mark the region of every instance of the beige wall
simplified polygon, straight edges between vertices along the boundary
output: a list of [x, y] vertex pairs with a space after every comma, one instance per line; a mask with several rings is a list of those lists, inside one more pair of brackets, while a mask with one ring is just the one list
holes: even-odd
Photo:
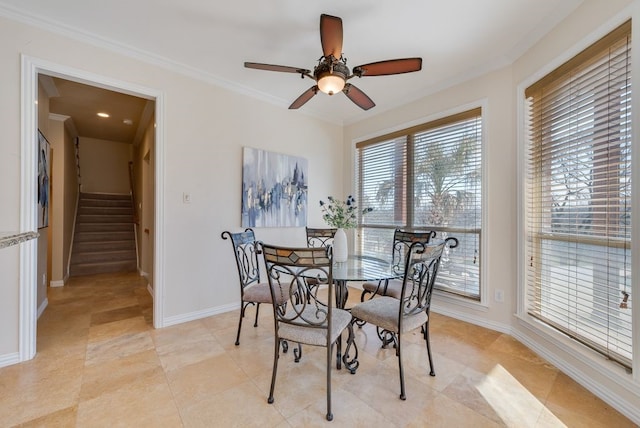
[[73, 235], [79, 190], [78, 183], [78, 174], [75, 142], [77, 135], [73, 134], [69, 128], [69, 121], [65, 122], [64, 145], [64, 187], [63, 194], [64, 216], [63, 225], [64, 229], [62, 246], [63, 258], [63, 278], [66, 282], [69, 274], [68, 269], [72, 246]]
[[[640, 127], [638, 112], [640, 107], [640, 92], [637, 84], [640, 80], [640, 37], [640, 1], [614, 0], [605, 2], [592, 0], [586, 2], [560, 26], [546, 36], [524, 56], [514, 63], [513, 70], [514, 82], [521, 90], [564, 62], [630, 18], [633, 18], [633, 32], [632, 77], [633, 85], [634, 139], [633, 144], [634, 158], [640, 151], [640, 140], [637, 132]], [[636, 423], [640, 423], [640, 377], [638, 373], [640, 359], [634, 350], [634, 374], [629, 373], [619, 366], [592, 352], [586, 351], [564, 336], [552, 330], [537, 327], [537, 322], [526, 315], [526, 310], [522, 310], [518, 319], [512, 323], [514, 335], [526, 344], [533, 347], [541, 354], [569, 372], [586, 386], [619, 410], [633, 418]], [[635, 308], [633, 323], [635, 350], [639, 349], [637, 345], [640, 341], [640, 312]], [[637, 183], [634, 187], [634, 212], [637, 213], [640, 201]], [[638, 294], [638, 270], [634, 270], [634, 292]], [[634, 266], [638, 266], [638, 254], [636, 245], [633, 249]], [[637, 243], [639, 235], [636, 227], [632, 241]], [[634, 173], [638, 172], [639, 163], [635, 162]], [[640, 217], [635, 216], [636, 225]]]
[[[198, 79], [0, 17], [0, 83], [3, 95], [0, 99], [0, 123], [5, 137], [0, 140], [0, 177], [4, 179], [0, 192], [0, 229], [13, 231], [19, 227], [20, 110], [20, 54], [24, 54], [117, 80], [160, 90], [166, 101], [161, 118], [164, 122], [163, 199], [163, 223], [154, 226], [163, 238], [164, 258], [155, 262], [163, 276], [165, 287], [162, 303], [166, 320], [173, 322], [191, 319], [237, 303], [239, 293], [229, 246], [219, 238], [223, 229], [240, 230], [241, 164], [243, 145], [314, 159], [309, 166], [309, 224], [323, 224], [315, 202], [329, 194], [344, 195], [353, 192], [354, 143], [358, 140], [481, 104], [485, 121], [485, 196], [486, 220], [484, 226], [483, 281], [488, 299], [480, 306], [439, 295], [433, 299], [436, 310], [495, 329], [513, 333], [618, 408], [640, 400], [640, 388], [630, 375], [613, 374], [610, 366], [579, 362], [581, 355], [568, 356], [568, 351], [552, 343], [551, 338], [531, 333], [532, 327], [514, 315], [518, 308], [518, 120], [518, 85], [578, 45], [592, 41], [630, 13], [623, 8], [633, 2], [622, 0], [586, 0], [576, 12], [514, 64], [397, 108], [343, 128], [229, 91], [223, 87], [208, 83], [208, 76]], [[18, 324], [18, 270], [16, 249], [0, 258], [9, 282], [0, 287], [0, 357], [16, 353]], [[304, 230], [269, 228], [256, 230], [259, 240], [286, 244], [303, 243]], [[491, 299], [496, 288], [504, 291], [505, 301], [501, 304]], [[182, 203], [182, 193], [191, 193], [191, 204]]]
[[81, 192], [93, 193], [130, 194], [129, 173], [129, 163], [132, 159], [133, 147], [127, 143], [95, 139], [80, 136], [79, 145], [79, 155], [81, 178]]
[[147, 279], [150, 285], [153, 287], [153, 270], [154, 228], [155, 201], [154, 197], [155, 183], [154, 179], [155, 161], [154, 150], [155, 152], [155, 118], [152, 118], [147, 126], [143, 136], [142, 141], [135, 149], [134, 156], [134, 171], [135, 179], [137, 204], [136, 211], [138, 215], [139, 226], [137, 230], [138, 254], [139, 270]]
[[[516, 220], [516, 191], [514, 178], [516, 174], [515, 115], [514, 90], [510, 68], [504, 68], [389, 112], [345, 128], [345, 139], [348, 143], [348, 160], [344, 174], [350, 174], [353, 183], [354, 157], [355, 143], [370, 135], [380, 135], [392, 130], [409, 126], [479, 106], [483, 107], [484, 131], [484, 188], [486, 201], [482, 236], [485, 251], [481, 252], [484, 293], [487, 298], [484, 304], [470, 305], [465, 301], [448, 298], [446, 294], [440, 294], [434, 298], [434, 307], [441, 311], [501, 329], [508, 330], [514, 312], [516, 261], [508, 262], [517, 251], [514, 239]], [[497, 303], [492, 298], [496, 289], [504, 290], [504, 303]]]
[[[247, 146], [313, 159], [309, 164], [309, 224], [323, 224], [315, 202], [329, 194], [341, 195], [343, 176], [340, 160], [342, 149], [342, 127], [236, 93], [216, 84], [210, 77], [194, 78], [134, 58], [5, 18], [0, 18], [0, 93], [0, 127], [4, 130], [0, 143], [0, 175], [3, 179], [0, 192], [0, 230], [20, 230], [21, 55], [57, 65], [61, 70], [76, 70], [104, 77], [105, 81], [143, 87], [162, 94], [165, 101], [161, 117], [156, 119], [163, 121], [164, 157], [161, 164], [163, 187], [162, 223], [152, 226], [163, 238], [164, 258], [153, 262], [163, 275], [164, 293], [161, 302], [166, 322], [176, 322], [231, 308], [238, 304], [239, 292], [233, 258], [228, 243], [219, 237], [224, 230], [240, 230], [242, 147]], [[0, 289], [0, 364], [13, 361], [18, 350], [19, 312], [19, 267], [16, 249], [11, 249], [2, 259], [3, 277]], [[259, 239], [282, 244], [304, 244], [304, 229], [265, 228], [255, 231]], [[191, 204], [182, 204], [183, 192], [191, 193]], [[153, 158], [158, 162], [157, 149]]]
[[51, 235], [51, 262], [52, 266], [51, 273], [50, 282], [58, 283], [63, 281], [64, 273], [63, 265], [64, 255], [63, 251], [64, 231], [64, 205], [63, 201], [64, 189], [64, 164], [65, 156], [64, 133], [64, 122], [59, 118], [50, 120], [49, 129], [49, 140], [52, 147], [52, 151], [51, 180], [52, 184], [50, 221]]
[[52, 167], [52, 209], [51, 224], [52, 232], [51, 249], [52, 266], [50, 283], [55, 286], [61, 286], [69, 278], [67, 270], [71, 247], [73, 229], [75, 218], [76, 201], [78, 194], [78, 187], [74, 137], [68, 127], [68, 117], [52, 115], [49, 126], [51, 138], [50, 142], [53, 148]]
[[[482, 106], [484, 123], [484, 194], [486, 220], [483, 225], [483, 237], [486, 246], [481, 256], [485, 300], [483, 304], [473, 304], [441, 294], [434, 296], [434, 310], [487, 327], [510, 333], [555, 364], [598, 395], [638, 421], [640, 417], [637, 404], [640, 399], [640, 383], [617, 366], [583, 347], [563, 341], [564, 337], [538, 325], [524, 314], [518, 314], [518, 297], [525, 294], [519, 287], [518, 214], [520, 193], [518, 187], [518, 145], [522, 143], [519, 139], [518, 124], [523, 120], [519, 114], [519, 88], [523, 83], [550, 71], [578, 52], [579, 47], [584, 48], [634, 14], [635, 22], [640, 22], [640, 13], [625, 6], [635, 2], [637, 10], [639, 2], [620, 0], [608, 1], [586, 0], [571, 16], [512, 65], [440, 91], [420, 100], [345, 127], [344, 131], [346, 163], [344, 167], [346, 191], [352, 192], [355, 142], [472, 107]], [[493, 297], [496, 290], [504, 291], [504, 302], [496, 302]], [[640, 319], [635, 318], [634, 328], [640, 328]], [[636, 34], [639, 27], [637, 23], [633, 30]]]

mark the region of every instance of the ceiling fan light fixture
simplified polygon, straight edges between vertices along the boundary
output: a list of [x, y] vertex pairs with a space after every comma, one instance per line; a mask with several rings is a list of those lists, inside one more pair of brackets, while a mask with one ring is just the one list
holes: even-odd
[[346, 65], [341, 62], [333, 62], [325, 58], [316, 68], [313, 75], [315, 76], [319, 90], [326, 94], [331, 95], [338, 93], [343, 90], [349, 73], [349, 70]]
[[326, 94], [331, 95], [342, 91], [345, 85], [345, 78], [341, 74], [337, 73], [330, 73], [328, 72], [319, 77], [317, 84], [319, 89]]

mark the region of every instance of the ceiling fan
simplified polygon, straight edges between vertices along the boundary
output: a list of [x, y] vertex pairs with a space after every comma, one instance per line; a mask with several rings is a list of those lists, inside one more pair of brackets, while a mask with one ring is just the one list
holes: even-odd
[[361, 77], [399, 74], [413, 72], [421, 70], [422, 59], [418, 57], [382, 61], [356, 66], [351, 73], [347, 65], [347, 59], [342, 55], [343, 28], [341, 18], [325, 14], [320, 16], [320, 34], [323, 53], [312, 73], [310, 70], [295, 67], [248, 62], [243, 63], [246, 68], [250, 68], [271, 71], [294, 73], [300, 74], [302, 78], [307, 77], [316, 81], [316, 84], [304, 92], [290, 105], [288, 109], [297, 109], [302, 106], [320, 91], [330, 95], [341, 92], [362, 109], [368, 110], [376, 105], [363, 91], [347, 81], [355, 76]]

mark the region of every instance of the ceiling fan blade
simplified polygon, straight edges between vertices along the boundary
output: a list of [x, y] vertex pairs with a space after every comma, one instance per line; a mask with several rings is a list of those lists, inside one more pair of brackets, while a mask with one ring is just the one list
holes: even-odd
[[331, 55], [336, 59], [340, 59], [342, 55], [343, 31], [342, 21], [341, 18], [325, 14], [322, 14], [320, 20], [320, 30], [321, 42], [324, 56], [327, 57]]
[[303, 74], [309, 74], [310, 70], [299, 68], [287, 66], [276, 65], [257, 63], [249, 62], [245, 62], [244, 65], [247, 69], [248, 68], [271, 71], [282, 72], [296, 73]]
[[353, 68], [353, 74], [359, 77], [368, 76], [391, 75], [413, 72], [421, 70], [422, 62], [422, 58], [417, 57], [415, 58], [409, 58], [389, 60], [371, 63], [358, 66]]
[[368, 110], [376, 105], [365, 93], [355, 86], [347, 82], [343, 91], [347, 97], [357, 105], [364, 110]]
[[300, 95], [289, 107], [289, 109], [297, 109], [301, 107], [302, 106], [314, 96], [318, 93], [318, 87], [319, 86], [315, 85], [314, 86], [310, 88]]

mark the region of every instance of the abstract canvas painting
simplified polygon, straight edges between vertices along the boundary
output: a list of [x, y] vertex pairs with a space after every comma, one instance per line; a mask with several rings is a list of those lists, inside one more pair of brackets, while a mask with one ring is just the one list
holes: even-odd
[[307, 181], [308, 163], [306, 159], [298, 157], [245, 147], [243, 153], [242, 212], [242, 227], [301, 227], [307, 225]]
[[48, 227], [49, 222], [50, 176], [50, 147], [49, 143], [41, 132], [38, 130], [38, 185], [37, 189], [38, 193], [38, 228]]

